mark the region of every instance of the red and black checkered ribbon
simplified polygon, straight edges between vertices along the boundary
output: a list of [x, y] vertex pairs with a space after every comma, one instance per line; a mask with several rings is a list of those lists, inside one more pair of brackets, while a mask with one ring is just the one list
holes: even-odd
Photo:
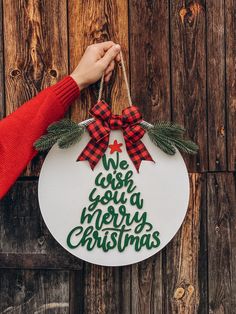
[[137, 107], [133, 106], [127, 108], [122, 111], [122, 115], [116, 115], [112, 114], [111, 108], [105, 101], [100, 101], [90, 109], [90, 114], [96, 119], [88, 125], [87, 129], [91, 137], [91, 139], [76, 161], [82, 161], [86, 160], [89, 161], [90, 167], [93, 169], [105, 153], [109, 143], [109, 139], [110, 131], [119, 129], [123, 130], [123, 134], [125, 141], [127, 151], [135, 167], [138, 172], [142, 160], [146, 160], [153, 161], [153, 160], [145, 146], [141, 141], [141, 139], [145, 133], [145, 131], [140, 124], [142, 117]]

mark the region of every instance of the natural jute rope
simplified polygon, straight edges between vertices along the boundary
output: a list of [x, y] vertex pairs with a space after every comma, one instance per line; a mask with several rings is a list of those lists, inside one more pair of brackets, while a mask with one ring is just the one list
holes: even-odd
[[[127, 75], [124, 62], [123, 56], [121, 51], [120, 50], [120, 54], [122, 70], [124, 77], [126, 87], [128, 98], [129, 106], [132, 106], [132, 102], [131, 98], [129, 85], [127, 77]], [[104, 74], [103, 74], [101, 79], [99, 91], [98, 97], [98, 101], [101, 101], [102, 94], [103, 90], [104, 80]]]

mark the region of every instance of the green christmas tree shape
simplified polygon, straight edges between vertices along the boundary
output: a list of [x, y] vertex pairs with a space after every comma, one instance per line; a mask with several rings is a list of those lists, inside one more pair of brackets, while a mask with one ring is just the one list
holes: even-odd
[[119, 153], [122, 152], [121, 147], [123, 145], [115, 140], [113, 144], [109, 145], [111, 157], [109, 157], [105, 154], [102, 159], [103, 171], [99, 172], [95, 179], [94, 186], [88, 197], [89, 204], [82, 209], [79, 224], [69, 231], [67, 238], [67, 244], [70, 249], [75, 249], [82, 246], [90, 251], [97, 247], [105, 252], [112, 250], [116, 250], [122, 252], [131, 245], [137, 252], [144, 248], [149, 250], [156, 248], [160, 245], [159, 232], [153, 229], [153, 225], [147, 220], [147, 213], [144, 209], [144, 201], [142, 198], [141, 193], [137, 191], [137, 187], [133, 179], [133, 172], [126, 160], [121, 160]]

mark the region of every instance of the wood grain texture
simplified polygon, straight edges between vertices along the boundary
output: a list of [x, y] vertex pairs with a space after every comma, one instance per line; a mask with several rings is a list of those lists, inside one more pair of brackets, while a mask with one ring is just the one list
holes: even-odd
[[73, 284], [74, 290], [71, 290], [73, 301], [75, 306], [72, 309], [72, 313], [86, 313], [90, 314], [97, 313], [126, 314], [135, 313], [132, 307], [131, 301], [133, 297], [132, 298], [131, 294], [137, 295], [137, 291], [132, 292], [131, 279], [131, 266], [121, 267], [104, 267], [88, 264], [90, 263], [84, 263], [83, 268], [83, 274], [81, 278], [82, 272], [77, 271], [73, 273]]
[[[152, 122], [163, 119], [166, 120], [171, 120], [170, 87], [169, 38], [169, 14], [168, 1], [139, 1], [133, 0], [129, 2], [129, 21], [130, 62], [131, 84], [131, 91], [134, 104], [140, 107], [144, 117], [147, 121]], [[141, 263], [137, 264], [131, 266], [131, 304], [130, 313], [138, 313], [143, 314], [156, 313], [162, 313], [163, 309], [162, 300], [162, 254], [160, 253], [155, 256]]]
[[226, 128], [225, 121], [226, 116], [225, 111], [225, 40], [224, 36], [226, 31], [225, 28], [225, 22], [224, 1], [222, 0], [217, 1], [211, 0], [206, 1], [207, 43], [207, 53], [206, 57], [207, 63], [207, 92], [208, 114], [208, 148], [209, 170], [212, 171], [222, 171], [227, 170]]
[[162, 299], [163, 297], [162, 280], [163, 279], [161, 266], [162, 266], [162, 253], [157, 253], [156, 255], [140, 263], [132, 265], [132, 284], [131, 288], [132, 294], [131, 313], [145, 314], [158, 313], [163, 313], [163, 304]]
[[178, 313], [182, 314], [207, 313], [207, 277], [206, 232], [206, 182], [205, 175], [199, 174], [191, 174], [190, 179], [191, 194], [189, 202], [189, 207], [183, 225], [174, 238], [166, 248], [166, 253], [163, 265], [163, 274], [165, 290], [165, 309], [164, 313]]
[[203, 171], [208, 170], [207, 141], [207, 121], [206, 98], [206, 60], [205, 27], [205, 5], [204, 1], [178, 1], [170, 1], [171, 7], [170, 17], [171, 29], [171, 56], [172, 90], [172, 112], [173, 120], [183, 125], [187, 131], [187, 135], [199, 145], [199, 153], [195, 156], [184, 156], [190, 172]]
[[[84, 310], [85, 297], [84, 294], [84, 272], [83, 270], [81, 271], [70, 271], [70, 314], [81, 314], [85, 313]], [[85, 263], [84, 261], [83, 266]]]
[[[5, 63], [6, 87], [6, 98], [7, 114], [9, 114], [44, 88], [55, 82], [60, 78], [67, 73], [68, 66], [67, 44], [66, 15], [66, 0], [58, 1], [41, 1], [3, 0], [4, 18], [4, 41]], [[15, 23], [9, 23], [9, 21], [15, 21]]]
[[[54, 84], [61, 78], [67, 74], [68, 70], [67, 31], [66, 0], [61, 0], [49, 1], [45, 0], [41, 1], [35, 0], [30, 1], [18, 0], [3, 0], [4, 20], [4, 49], [5, 67], [6, 89], [6, 114], [8, 115], [47, 86]], [[44, 154], [39, 154], [27, 168], [25, 175], [38, 175], [43, 159]]]
[[4, 270], [0, 270], [0, 313], [15, 314], [24, 314], [28, 313], [41, 314], [51, 313], [60, 314], [69, 314], [69, 276], [68, 272], [54, 272], [42, 270], [43, 271], [15, 270], [8, 270], [8, 273]]
[[236, 11], [236, 0], [225, 0], [225, 25], [226, 31], [225, 35], [226, 47], [226, 93], [227, 115], [227, 140], [228, 166], [228, 170], [232, 171], [236, 171], [236, 130], [235, 126], [236, 116], [236, 17], [235, 19]]
[[[88, 45], [95, 43], [111, 40], [121, 45], [128, 73], [128, 9], [126, 0], [106, 1], [108, 0], [95, 1], [91, 0], [87, 1], [68, 0], [68, 15], [74, 17], [69, 20], [69, 35], [70, 57], [70, 70], [74, 69]], [[122, 109], [128, 106], [128, 101], [121, 69], [116, 69], [116, 70], [107, 88], [103, 98], [112, 104], [113, 112], [116, 113], [120, 113]], [[91, 106], [96, 103], [99, 86], [99, 82], [82, 93], [80, 99], [72, 109], [71, 115], [73, 120], [80, 121], [86, 119], [88, 116], [88, 111]]]
[[168, 1], [143, 1], [131, 0], [129, 3], [129, 12], [130, 19], [129, 26], [130, 58], [131, 86], [133, 100], [134, 104], [140, 107], [144, 116], [147, 121], [152, 122], [159, 120], [171, 120], [170, 89], [170, 60], [169, 56], [170, 52], [169, 47], [169, 12]]
[[37, 181], [22, 181], [16, 183], [6, 196], [0, 203], [0, 261], [0, 267], [25, 268], [63, 268], [80, 269], [81, 265], [81, 261], [68, 253], [54, 240], [43, 221], [38, 204], [37, 185]]
[[0, 0], [0, 121], [5, 115], [5, 111], [4, 92], [4, 62], [3, 45], [3, 29], [2, 25], [3, 15], [2, 4], [2, 0]]
[[121, 309], [123, 305], [123, 300], [120, 299], [120, 291], [121, 287], [120, 276], [120, 269], [117, 267], [104, 267], [93, 265], [86, 263], [84, 269], [84, 313], [92, 314], [95, 313], [101, 314], [106, 313], [123, 313]]
[[208, 253], [209, 259], [208, 266], [209, 272], [208, 276], [209, 280], [209, 313], [233, 313], [236, 307], [236, 208], [235, 185], [234, 177], [232, 173], [216, 173], [214, 174], [207, 174], [207, 181], [208, 219]]

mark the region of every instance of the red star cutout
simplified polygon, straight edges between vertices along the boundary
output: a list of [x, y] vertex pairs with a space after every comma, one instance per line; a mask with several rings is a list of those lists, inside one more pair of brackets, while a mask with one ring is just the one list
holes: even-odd
[[109, 147], [111, 150], [110, 149], [110, 154], [114, 153], [115, 151], [119, 152], [123, 152], [122, 151], [120, 147], [124, 144], [121, 143], [118, 143], [117, 140], [114, 140], [114, 143], [109, 145]]

